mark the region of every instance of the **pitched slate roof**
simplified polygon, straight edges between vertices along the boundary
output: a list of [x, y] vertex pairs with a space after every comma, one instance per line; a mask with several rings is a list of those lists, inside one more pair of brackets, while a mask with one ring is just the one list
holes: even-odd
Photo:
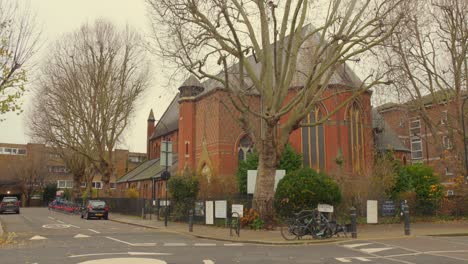
[[[115, 182], [120, 183], [138, 181], [152, 179], [153, 177], [157, 178], [161, 178], [161, 173], [165, 170], [164, 166], [160, 166], [160, 158], [156, 159], [153, 159], [145, 162], [140, 165], [131, 171], [124, 175]], [[173, 153], [173, 162], [169, 169], [170, 173], [175, 173], [178, 165], [178, 155]]]
[[403, 145], [398, 136], [385, 121], [382, 115], [378, 112], [376, 108], [372, 108], [372, 124], [374, 132], [374, 142], [376, 149], [380, 152], [392, 150], [396, 151], [411, 152], [410, 150]]
[[162, 116], [158, 121], [151, 139], [157, 138], [158, 137], [169, 133], [178, 129], [179, 115], [179, 107], [178, 100], [180, 96], [180, 95], [178, 92]]

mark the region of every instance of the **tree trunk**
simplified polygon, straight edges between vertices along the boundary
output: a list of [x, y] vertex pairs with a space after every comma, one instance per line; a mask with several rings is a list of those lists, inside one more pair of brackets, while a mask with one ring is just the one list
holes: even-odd
[[257, 210], [263, 219], [269, 221], [273, 216], [273, 209], [274, 187], [275, 177], [277, 162], [277, 154], [274, 133], [274, 128], [266, 127], [264, 137], [259, 148], [259, 162], [254, 195], [253, 206], [255, 210]]
[[83, 178], [83, 175], [77, 175], [73, 174], [73, 183], [72, 196], [72, 200], [74, 201], [79, 198], [80, 198], [80, 194], [81, 182]]

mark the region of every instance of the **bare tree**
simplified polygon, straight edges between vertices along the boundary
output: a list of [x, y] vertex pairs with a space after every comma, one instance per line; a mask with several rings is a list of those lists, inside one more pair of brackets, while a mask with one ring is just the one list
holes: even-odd
[[12, 1], [4, 0], [0, 0], [0, 115], [10, 111], [19, 111], [21, 104], [17, 101], [23, 94], [25, 90], [24, 84], [27, 80], [27, 69], [25, 64], [30, 62], [31, 58], [37, 51], [40, 34], [40, 30], [34, 16], [27, 7], [22, 7]]
[[92, 25], [83, 25], [79, 30], [65, 36], [53, 46], [47, 63], [43, 67], [40, 87], [38, 92], [31, 124], [31, 131], [34, 136], [43, 140], [49, 145], [68, 151], [72, 151], [86, 158], [95, 170], [102, 174], [103, 187], [106, 192], [109, 188], [110, 177], [114, 174], [113, 155], [114, 150], [128, 124], [133, 113], [138, 99], [147, 85], [148, 67], [144, 55], [144, 49], [140, 46], [141, 38], [133, 31], [128, 28], [124, 30], [118, 30], [110, 23], [103, 21], [97, 21]]
[[[406, 0], [403, 6], [405, 16], [392, 37], [387, 39], [382, 53], [378, 53], [388, 69], [388, 77], [392, 79], [397, 96], [400, 100], [409, 102], [408, 107], [419, 114], [433, 135], [437, 135], [440, 129], [449, 130], [452, 137], [452, 142], [458, 141], [462, 136], [461, 114], [463, 114], [462, 101], [467, 96], [468, 78], [468, 2], [464, 0], [434, 0], [430, 1], [414, 0]], [[428, 102], [433, 105], [445, 103], [455, 104], [455, 111], [449, 111], [447, 122], [442, 128], [438, 119], [431, 118], [428, 108]], [[438, 137], [433, 137], [434, 141], [438, 141]], [[455, 149], [461, 144], [454, 144]], [[459, 148], [459, 152], [463, 152], [463, 148]]]
[[[389, 15], [402, 1], [347, 1], [333, 0], [319, 6], [315, 1], [301, 0], [273, 1], [251, 0], [147, 0], [158, 46], [155, 50], [166, 59], [201, 79], [210, 79], [229, 93], [231, 102], [239, 113], [241, 126], [253, 138], [259, 153], [259, 166], [254, 201], [261, 213], [267, 213], [268, 209], [259, 208], [258, 203], [272, 199], [275, 171], [279, 158], [291, 132], [300, 127], [303, 120], [325, 97], [325, 92], [332, 92], [332, 96], [344, 92], [352, 94], [341, 104], [315, 123], [305, 125], [314, 126], [322, 123], [350, 102], [375, 85], [387, 82], [377, 73], [368, 76], [353, 87], [335, 92], [330, 91], [329, 85], [334, 84], [335, 74], [339, 71], [350, 71], [346, 62], [359, 60], [363, 54], [370, 51], [390, 36], [400, 19], [390, 19]], [[249, 96], [260, 95], [261, 111], [249, 107]], [[320, 18], [313, 24], [313, 18]], [[222, 71], [218, 75], [213, 71]], [[261, 125], [256, 124], [261, 119]]]

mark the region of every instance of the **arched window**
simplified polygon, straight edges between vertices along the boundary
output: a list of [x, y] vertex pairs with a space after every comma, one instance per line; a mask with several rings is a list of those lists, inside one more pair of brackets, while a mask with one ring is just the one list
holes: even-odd
[[[325, 139], [324, 128], [323, 124], [313, 126], [306, 126], [302, 127], [302, 143], [303, 159], [304, 165], [315, 169], [319, 171], [325, 169], [325, 149], [324, 145]], [[302, 123], [309, 124], [313, 124], [319, 121], [323, 116], [322, 112], [318, 106], [313, 111], [309, 113]]]
[[253, 143], [251, 139], [248, 135], [244, 135], [240, 140], [239, 142], [238, 149], [238, 162], [242, 161], [247, 159], [247, 155], [251, 153], [252, 153], [253, 145]]
[[349, 159], [351, 163], [352, 169], [353, 172], [360, 173], [362, 172], [364, 165], [364, 148], [363, 123], [363, 116], [362, 111], [359, 106], [355, 101], [348, 110], [347, 115], [348, 136], [349, 154]]

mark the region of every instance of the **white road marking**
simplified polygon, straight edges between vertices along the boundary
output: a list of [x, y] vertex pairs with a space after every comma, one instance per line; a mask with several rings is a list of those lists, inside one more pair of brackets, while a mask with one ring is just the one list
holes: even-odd
[[351, 248], [359, 247], [364, 246], [370, 245], [372, 243], [362, 243], [360, 244], [349, 244], [343, 245], [344, 247]]
[[58, 220], [56, 221], [62, 224], [64, 224], [66, 223], [60, 220]]
[[80, 227], [75, 225], [67, 224], [72, 227], [77, 228], [79, 229]]
[[63, 229], [71, 227], [69, 226], [71, 225], [61, 224], [47, 224], [42, 226], [43, 228], [54, 229]]
[[157, 256], [162, 255], [173, 255], [170, 253], [163, 253], [147, 252], [128, 252], [129, 255], [159, 255]]
[[89, 231], [99, 234], [100, 232], [92, 229], [88, 229]]
[[55, 220], [55, 218], [49, 216], [48, 218], [52, 220]]
[[211, 260], [203, 260], [203, 263], [206, 264], [215, 264], [215, 262]]
[[90, 260], [78, 263], [79, 264], [126, 264], [130, 263], [147, 264], [166, 264], [168, 263], [164, 261], [159, 259], [134, 257], [129, 257], [131, 258], [125, 257], [127, 258], [108, 258], [104, 259]]
[[132, 243], [132, 246], [156, 246], [156, 243]]
[[75, 238], [88, 238], [91, 236], [80, 234], [78, 234], [73, 237]]
[[195, 243], [194, 246], [216, 246], [216, 244], [212, 243]]
[[94, 253], [90, 254], [74, 255], [69, 256], [69, 258], [87, 257], [92, 256], [96, 256], [115, 255], [130, 255], [134, 256], [135, 255], [173, 255], [170, 253], [165, 253], [147, 252], [119, 252], [121, 253], [115, 252], [111, 252], [113, 253]]
[[110, 237], [105, 237], [108, 239], [113, 240], [117, 242], [123, 243], [128, 245], [132, 245], [134, 244], [124, 241], [114, 238]]
[[365, 248], [359, 249], [362, 251], [370, 254], [373, 253], [374, 253], [387, 250], [394, 249], [391, 247], [387, 247], [383, 248]]
[[164, 246], [187, 246], [187, 244], [185, 243], [164, 243]]
[[353, 258], [361, 261], [364, 262], [369, 262], [372, 260], [366, 259], [368, 258], [358, 257]]
[[341, 262], [347, 263], [351, 262], [351, 260], [344, 258], [334, 258], [337, 260]]
[[48, 238], [44, 237], [41, 237], [43, 236], [35, 235], [37, 236], [33, 236], [33, 237], [29, 239], [32, 240], [43, 240]]
[[224, 244], [224, 246], [244, 246], [244, 244], [240, 243], [226, 243], [228, 244]]

